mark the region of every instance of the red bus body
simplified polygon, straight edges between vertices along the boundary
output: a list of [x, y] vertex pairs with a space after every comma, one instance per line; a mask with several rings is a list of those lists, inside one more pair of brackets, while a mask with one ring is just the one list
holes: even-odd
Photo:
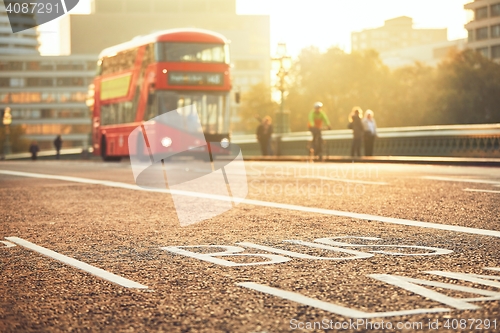
[[[204, 101], [206, 109], [207, 99], [213, 101], [209, 106], [217, 112], [215, 118], [207, 113], [204, 131], [207, 142], [229, 138], [229, 93], [231, 89], [230, 70], [228, 55], [228, 40], [221, 35], [204, 30], [190, 29], [177, 29], [164, 31], [135, 39], [131, 41], [104, 50], [99, 57], [98, 72], [94, 82], [93, 101], [89, 102], [93, 107], [92, 135], [93, 153], [108, 160], [129, 156], [128, 137], [133, 130], [158, 114], [152, 105], [162, 96], [167, 96], [179, 105], [191, 101]], [[166, 61], [159, 56], [163, 47], [166, 55], [169, 51], [170, 44], [182, 50], [183, 45], [196, 48], [213, 46], [217, 52], [220, 46], [224, 48], [224, 61]], [[172, 138], [172, 144], [169, 148], [162, 147], [159, 142], [149, 143], [155, 152], [165, 150], [176, 152], [175, 130], [171, 128], [164, 128]], [[208, 85], [208, 79], [213, 82]]]

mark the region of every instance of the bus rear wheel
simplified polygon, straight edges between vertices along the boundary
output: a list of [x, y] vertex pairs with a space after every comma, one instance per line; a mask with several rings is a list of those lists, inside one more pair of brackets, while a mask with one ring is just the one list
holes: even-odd
[[113, 156], [108, 156], [107, 153], [107, 148], [106, 137], [104, 136], [102, 136], [101, 143], [101, 156], [104, 162], [117, 162], [121, 160], [121, 157]]

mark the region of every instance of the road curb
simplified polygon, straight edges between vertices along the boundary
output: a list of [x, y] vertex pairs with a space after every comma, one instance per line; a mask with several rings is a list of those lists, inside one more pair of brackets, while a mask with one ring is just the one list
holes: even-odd
[[419, 164], [442, 165], [473, 166], [483, 166], [500, 167], [500, 158], [475, 158], [453, 157], [436, 157], [430, 156], [426, 157], [414, 156], [384, 156], [362, 157], [331, 156], [325, 157], [323, 161], [320, 161], [316, 158], [305, 156], [244, 156], [244, 161], [258, 161], [291, 162], [305, 162], [328, 163], [382, 163], [405, 164]]

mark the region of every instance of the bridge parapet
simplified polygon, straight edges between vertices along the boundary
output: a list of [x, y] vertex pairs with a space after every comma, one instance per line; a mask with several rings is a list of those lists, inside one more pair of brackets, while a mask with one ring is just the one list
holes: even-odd
[[[500, 157], [500, 124], [482, 124], [478, 125], [456, 125], [384, 128], [378, 128], [378, 137], [375, 142], [374, 154], [381, 156], [434, 156], [457, 157]], [[323, 137], [326, 143], [325, 152], [327, 156], [349, 156], [352, 139], [352, 130], [333, 130], [324, 132]], [[309, 132], [294, 132], [282, 135], [280, 147], [282, 155], [308, 155], [310, 143], [312, 137]], [[259, 147], [254, 135], [241, 135], [232, 137], [232, 142], [239, 145], [245, 155], [260, 155]]]

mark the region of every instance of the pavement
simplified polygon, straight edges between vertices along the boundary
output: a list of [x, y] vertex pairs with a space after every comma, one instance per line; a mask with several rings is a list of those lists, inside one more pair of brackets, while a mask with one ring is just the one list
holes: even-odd
[[[1, 161], [0, 166], [0, 280], [0, 332], [295, 332], [500, 332], [500, 168], [479, 166], [366, 163], [315, 163], [296, 161], [245, 161], [248, 195], [232, 208], [211, 218], [183, 227], [179, 223], [178, 197], [191, 198], [194, 206], [203, 199], [224, 202], [223, 196], [194, 192], [136, 187], [130, 162], [106, 163], [95, 161]], [[174, 161], [164, 167], [166, 173], [183, 168]]]

